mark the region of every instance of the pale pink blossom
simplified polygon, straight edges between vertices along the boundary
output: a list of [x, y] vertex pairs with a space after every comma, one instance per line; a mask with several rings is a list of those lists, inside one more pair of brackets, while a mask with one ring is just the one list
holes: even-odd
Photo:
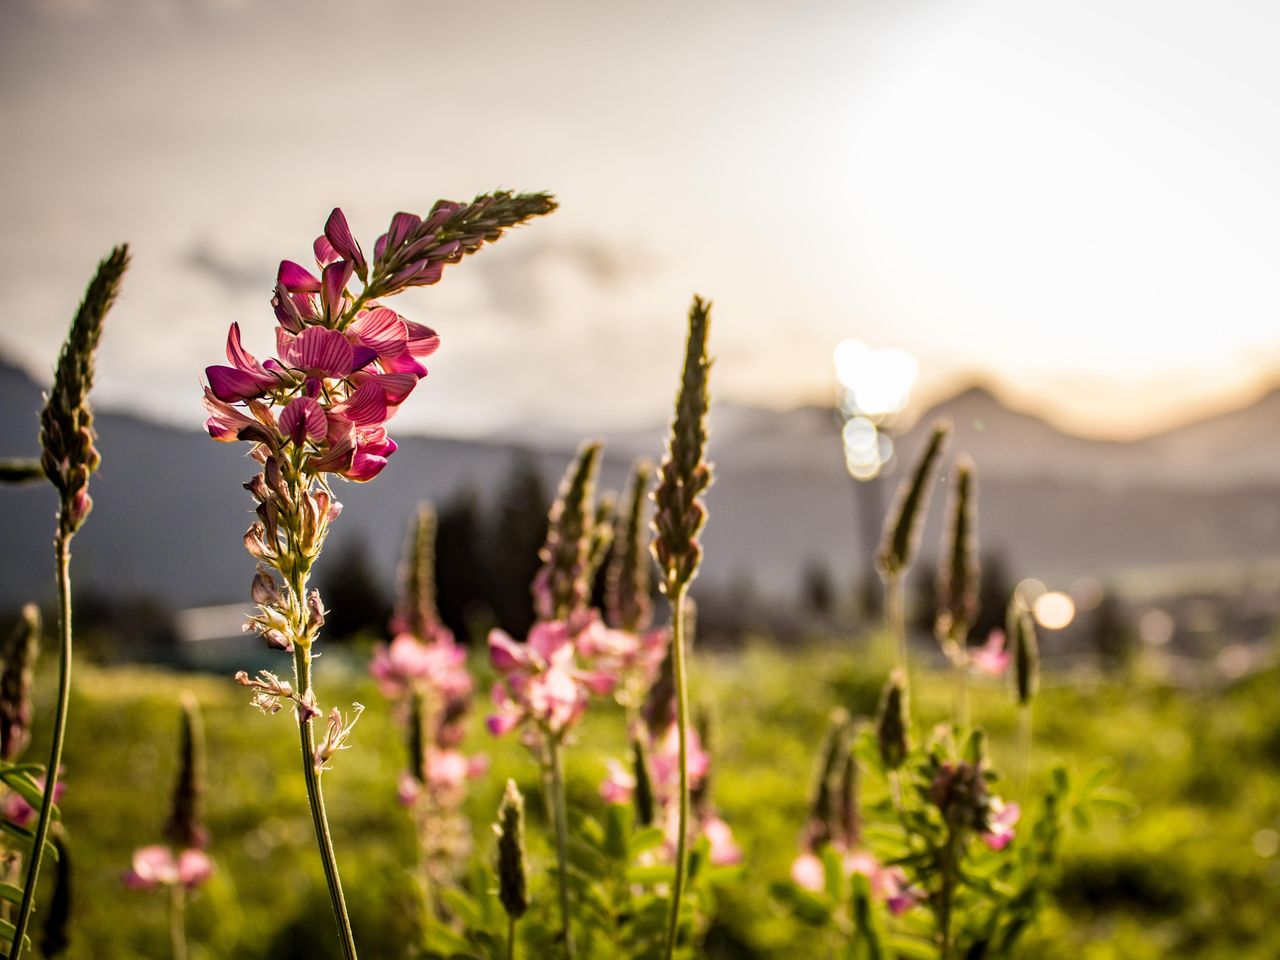
[[610, 758], [607, 762], [608, 774], [600, 788], [600, 794], [606, 803], [617, 804], [624, 804], [630, 801], [636, 786], [636, 779], [623, 765], [616, 760]]
[[995, 629], [989, 635], [987, 643], [970, 654], [970, 661], [974, 668], [983, 673], [992, 676], [1000, 676], [1008, 668], [1010, 661], [1010, 653], [1005, 649], [1006, 643], [1006, 638], [1003, 630]]
[[162, 887], [183, 886], [191, 890], [201, 886], [211, 878], [213, 870], [212, 860], [202, 851], [192, 848], [182, 850], [176, 858], [171, 848], [164, 845], [152, 845], [136, 849], [132, 859], [132, 866], [121, 875], [126, 888], [137, 890], [150, 890]]
[[702, 834], [709, 840], [709, 860], [714, 865], [729, 865], [741, 863], [743, 858], [742, 851], [733, 838], [732, 830], [726, 822], [718, 816], [713, 815], [703, 819], [701, 823]]
[[791, 878], [796, 885], [812, 892], [819, 892], [825, 887], [825, 868], [821, 858], [810, 852], [805, 852], [798, 855], [791, 865]]
[[991, 802], [991, 814], [988, 821], [989, 830], [980, 835], [984, 843], [991, 849], [997, 851], [1003, 850], [1015, 837], [1014, 827], [1020, 816], [1020, 806], [1014, 802], [1007, 803], [994, 797]]
[[445, 632], [438, 634], [435, 640], [426, 644], [408, 632], [399, 634], [387, 645], [377, 645], [370, 670], [384, 696], [395, 699], [405, 696], [415, 685], [422, 684], [446, 699], [467, 697], [472, 689], [472, 680], [466, 668], [466, 651]]

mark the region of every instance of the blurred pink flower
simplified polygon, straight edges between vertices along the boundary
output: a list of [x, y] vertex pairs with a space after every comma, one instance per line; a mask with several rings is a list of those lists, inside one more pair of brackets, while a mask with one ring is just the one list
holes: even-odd
[[1005, 648], [1006, 640], [1004, 632], [998, 629], [993, 629], [990, 634], [986, 645], [970, 653], [970, 662], [979, 671], [991, 676], [999, 676], [1008, 668], [1010, 661], [1010, 654]]
[[1020, 818], [1020, 806], [1014, 802], [1006, 803], [998, 798], [991, 798], [991, 814], [988, 822], [989, 830], [980, 835], [984, 843], [991, 849], [997, 851], [1003, 850], [1015, 837], [1014, 826]]
[[152, 845], [136, 849], [132, 859], [132, 867], [122, 874], [122, 880], [126, 887], [133, 890], [146, 890], [181, 885], [191, 889], [197, 888], [209, 880], [213, 872], [212, 860], [203, 852], [197, 849], [183, 849], [175, 860], [172, 849], [164, 845]]
[[[885, 903], [894, 915], [900, 915], [926, 898], [923, 891], [909, 884], [902, 868], [897, 866], [884, 867], [873, 854], [863, 849], [855, 849], [851, 853], [837, 846], [840, 851], [846, 877], [861, 873], [870, 883], [872, 895]], [[807, 851], [802, 853], [792, 862], [791, 875], [793, 882], [804, 889], [814, 892], [823, 890], [826, 883], [825, 864], [816, 853]]]
[[724, 820], [717, 816], [713, 815], [703, 819], [701, 823], [702, 834], [709, 840], [709, 860], [714, 865], [728, 865], [742, 863], [743, 853], [734, 840], [731, 828]]
[[438, 639], [426, 644], [407, 632], [395, 636], [390, 645], [377, 645], [370, 670], [382, 693], [390, 699], [397, 699], [405, 695], [417, 684], [425, 685], [445, 699], [463, 698], [472, 691], [472, 680], [466, 668], [466, 650], [454, 643], [451, 635], [441, 634]]
[[633, 794], [636, 784], [636, 779], [623, 765], [616, 760], [610, 758], [607, 762], [608, 774], [600, 788], [600, 794], [606, 803], [617, 804], [623, 804], [629, 802]]
[[825, 885], [825, 869], [823, 863], [818, 856], [810, 852], [805, 852], [798, 855], [791, 865], [791, 877], [794, 883], [804, 889], [814, 892], [821, 891]]

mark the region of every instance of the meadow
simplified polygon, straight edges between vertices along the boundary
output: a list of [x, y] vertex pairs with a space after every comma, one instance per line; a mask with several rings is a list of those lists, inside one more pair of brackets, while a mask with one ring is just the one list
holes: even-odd
[[[1280, 673], [1265, 671], [1212, 694], [1180, 691], [1140, 668], [1131, 680], [1048, 674], [1036, 708], [1036, 779], [1060, 761], [1080, 780], [1105, 767], [1134, 803], [1067, 832], [1053, 905], [1024, 945], [1025, 956], [1095, 960], [1162, 958], [1269, 958], [1280, 954], [1280, 836], [1280, 700], [1273, 695]], [[337, 957], [294, 744], [275, 727], [291, 717], [264, 718], [247, 707], [245, 691], [226, 678], [138, 669], [84, 667], [75, 685], [66, 758], [68, 787], [62, 806], [76, 870], [71, 957], [155, 957], [168, 953], [167, 899], [125, 889], [119, 880], [135, 847], [155, 840], [164, 822], [175, 768], [179, 693], [188, 689], [199, 698], [208, 738], [206, 811], [217, 872], [188, 909], [192, 957], [301, 958]], [[838, 704], [863, 717], [874, 711], [884, 671], [874, 653], [880, 638], [834, 639], [785, 650], [761, 640], [742, 653], [694, 657], [695, 701], [713, 717], [714, 799], [744, 850], [746, 865], [718, 872], [705, 957], [785, 958], [833, 955], [769, 895], [769, 882], [785, 880], [798, 844], [828, 711]], [[406, 764], [403, 732], [368, 676], [363, 654], [341, 647], [322, 658], [318, 670], [336, 698], [367, 703], [356, 744], [330, 782], [330, 815], [356, 933], [370, 957], [412, 957], [418, 920], [413, 829], [396, 796], [396, 778]], [[529, 796], [529, 840], [535, 895], [552, 897], [552, 854], [537, 797], [537, 767], [515, 741], [488, 736], [481, 703], [471, 717], [464, 749], [488, 754], [492, 774], [476, 783], [465, 803], [479, 864], [492, 862], [494, 820], [502, 782], [513, 776]], [[626, 753], [617, 707], [592, 708], [566, 758], [571, 806], [600, 816], [606, 759]], [[992, 683], [974, 689], [974, 716], [989, 727], [996, 763], [1010, 751], [1014, 717], [1005, 685]], [[945, 720], [951, 690], [941, 675], [924, 675], [916, 685], [921, 722]], [[52, 675], [41, 675], [36, 730], [47, 729]], [[472, 657], [481, 678], [489, 672], [483, 657]]]

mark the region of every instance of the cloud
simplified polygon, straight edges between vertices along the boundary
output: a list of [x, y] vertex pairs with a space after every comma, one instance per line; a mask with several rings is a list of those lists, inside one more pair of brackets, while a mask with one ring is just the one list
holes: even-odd
[[216, 247], [205, 238], [192, 243], [181, 255], [181, 264], [190, 271], [211, 280], [229, 294], [242, 294], [250, 292], [269, 292], [272, 285], [272, 274], [270, 268], [264, 269], [262, 264], [271, 262], [255, 257], [229, 255]]

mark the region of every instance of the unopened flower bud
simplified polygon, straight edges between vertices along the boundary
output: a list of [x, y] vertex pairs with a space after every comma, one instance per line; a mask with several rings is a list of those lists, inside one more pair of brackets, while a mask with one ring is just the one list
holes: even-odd
[[895, 670], [891, 675], [883, 691], [877, 722], [877, 740], [882, 761], [887, 769], [895, 770], [902, 766], [909, 750], [907, 693], [902, 672]]
[[497, 869], [500, 901], [509, 918], [517, 919], [525, 913], [529, 905], [527, 883], [527, 866], [525, 857], [523, 831], [524, 805], [522, 796], [513, 780], [508, 780], [498, 812], [498, 821], [494, 827], [498, 837], [497, 852]]

